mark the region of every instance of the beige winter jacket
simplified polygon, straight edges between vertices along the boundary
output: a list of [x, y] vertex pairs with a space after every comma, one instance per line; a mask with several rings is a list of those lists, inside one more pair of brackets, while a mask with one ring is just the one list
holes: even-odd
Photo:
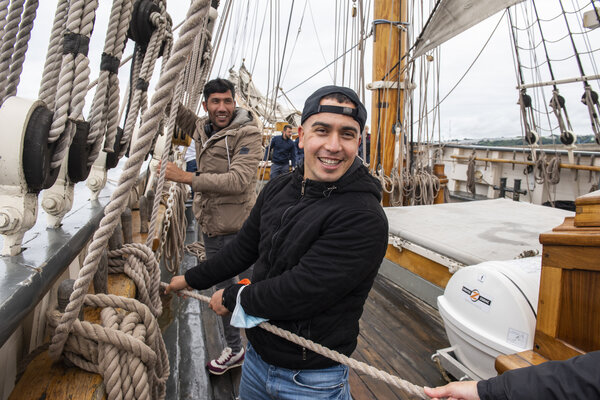
[[192, 190], [196, 193], [193, 206], [194, 213], [200, 224], [203, 232], [209, 236], [237, 233], [248, 216], [256, 200], [255, 190], [258, 165], [262, 155], [261, 135], [258, 121], [246, 109], [236, 108], [233, 118], [229, 126], [215, 133], [209, 139], [204, 129], [208, 117], [200, 119], [191, 111], [179, 105], [178, 124], [184, 130], [189, 132], [195, 124], [193, 137], [195, 142], [198, 171], [192, 181]]

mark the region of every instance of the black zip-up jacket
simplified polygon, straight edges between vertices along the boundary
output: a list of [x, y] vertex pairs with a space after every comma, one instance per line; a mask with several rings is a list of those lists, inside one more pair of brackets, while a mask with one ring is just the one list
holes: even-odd
[[539, 365], [508, 371], [499, 376], [477, 383], [479, 397], [483, 400], [556, 400], [562, 399], [577, 400], [600, 399], [600, 351], [595, 351], [563, 361], [549, 361]]
[[[241, 293], [241, 304], [247, 314], [265, 318], [275, 325], [349, 356], [355, 349], [363, 307], [386, 251], [388, 239], [388, 223], [381, 204], [381, 185], [357, 159], [340, 180], [329, 184], [303, 179], [303, 167], [270, 181], [262, 190], [252, 211], [235, 239], [216, 256], [198, 265], [185, 274], [186, 281], [193, 288], [204, 289], [239, 273], [254, 263], [253, 282]], [[245, 331], [249, 341], [264, 361], [276, 366], [291, 369], [318, 369], [333, 366], [335, 362], [256, 327]], [[240, 284], [225, 288], [223, 303], [231, 312], [234, 308]]]

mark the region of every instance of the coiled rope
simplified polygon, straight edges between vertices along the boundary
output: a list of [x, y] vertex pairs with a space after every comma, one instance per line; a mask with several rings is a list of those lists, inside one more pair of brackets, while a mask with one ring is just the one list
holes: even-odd
[[473, 152], [469, 158], [467, 170], [467, 182], [466, 184], [468, 191], [474, 195], [476, 194], [475, 175], [475, 157], [476, 155], [474, 150]]
[[[269, 332], [310, 350], [323, 356], [345, 365], [398, 388], [408, 394], [423, 399], [428, 399], [424, 392], [422, 387], [414, 384], [364, 363], [327, 348], [310, 340], [301, 337], [267, 322], [257, 325]], [[188, 290], [180, 290], [178, 293], [197, 299], [206, 303], [210, 302], [211, 298]], [[169, 285], [161, 281], [161, 287], [165, 288]]]
[[[105, 214], [91, 244], [78, 277], [74, 284], [74, 290], [70, 297], [70, 301], [61, 317], [56, 327], [49, 350], [50, 356], [55, 359], [59, 358], [65, 348], [65, 344], [73, 337], [71, 333], [81, 331], [80, 327], [88, 325], [78, 320], [78, 316], [84, 303], [98, 297], [107, 298], [119, 308], [138, 310], [143, 317], [151, 313], [147, 306], [143, 306], [135, 300], [112, 300], [112, 296], [99, 296], [91, 297], [86, 295], [90, 283], [97, 268], [103, 250], [106, 246], [111, 235], [117, 225], [123, 210], [127, 207], [130, 192], [138, 177], [140, 168], [156, 134], [165, 109], [173, 94], [174, 88], [190, 54], [192, 45], [200, 29], [202, 18], [207, 14], [210, 4], [209, 0], [197, 0], [191, 4], [185, 23], [181, 29], [180, 37], [174, 47], [173, 52], [159, 81], [150, 107], [144, 115], [138, 138], [133, 145], [131, 154], [126, 163], [117, 188], [105, 209]], [[157, 325], [155, 321], [150, 323], [150, 327]], [[117, 338], [124, 334], [116, 332]], [[130, 343], [123, 339], [124, 344]]]
[[534, 171], [534, 175], [536, 183], [541, 184], [550, 184], [555, 185], [560, 182], [560, 157], [558, 156], [552, 158], [548, 161], [545, 153], [541, 153], [535, 163]]
[[[86, 294], [84, 298], [84, 305], [94, 307], [101, 307], [101, 325], [77, 319], [72, 322], [72, 332], [65, 344], [63, 353], [64, 357], [82, 369], [102, 375], [107, 391], [108, 399], [161, 399], [165, 397], [166, 383], [169, 373], [169, 367], [167, 353], [157, 321], [149, 307], [139, 301], [114, 295], [100, 294]], [[49, 326], [56, 332], [64, 315], [55, 310], [47, 314]]]

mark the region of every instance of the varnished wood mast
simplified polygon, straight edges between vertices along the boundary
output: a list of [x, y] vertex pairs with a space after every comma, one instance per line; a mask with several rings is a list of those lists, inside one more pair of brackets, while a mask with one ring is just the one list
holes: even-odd
[[540, 241], [543, 246], [542, 267], [536, 327], [533, 350], [507, 356], [499, 356], [496, 361], [496, 368], [500, 374], [507, 370], [540, 363], [549, 360], [562, 360], [591, 351], [600, 350], [600, 263], [600, 190], [580, 197], [576, 199], [576, 217], [568, 217], [562, 224], [551, 231], [540, 235]]
[[[407, 52], [406, 41], [406, 33], [398, 26], [393, 23], [406, 21], [407, 15], [407, 5], [405, 1], [392, 1], [376, 0], [374, 4], [374, 21], [383, 20], [393, 22], [391, 23], [375, 23], [374, 28], [373, 65], [373, 82], [403, 82], [404, 74], [397, 76], [398, 71], [402, 71], [405, 61], [390, 71], [400, 59], [400, 54]], [[376, 170], [381, 162], [385, 175], [390, 176], [394, 161], [394, 143], [395, 139], [394, 124], [403, 117], [397, 111], [402, 109], [402, 105], [405, 97], [404, 92], [394, 88], [374, 89], [372, 95], [371, 121], [372, 125], [371, 134], [370, 167], [372, 171]], [[384, 194], [383, 206], [389, 206], [389, 196]], [[377, 147], [378, 141], [381, 151], [381, 156], [379, 156]]]

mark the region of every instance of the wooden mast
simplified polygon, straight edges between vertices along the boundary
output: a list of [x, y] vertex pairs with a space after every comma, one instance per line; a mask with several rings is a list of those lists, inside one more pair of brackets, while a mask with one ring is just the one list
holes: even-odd
[[[375, 0], [374, 7], [373, 81], [371, 120], [372, 124], [371, 134], [370, 169], [375, 172], [381, 165], [386, 176], [390, 176], [394, 161], [395, 136], [394, 131], [394, 124], [401, 121], [402, 116], [399, 112], [402, 108], [404, 93], [398, 91], [398, 83], [404, 81], [404, 74], [398, 77], [398, 71], [402, 71], [405, 61], [396, 66], [400, 59], [400, 55], [406, 52], [406, 33], [397, 22], [406, 22], [407, 12], [407, 2], [403, 0]], [[383, 202], [384, 206], [389, 206], [389, 197], [385, 192]]]

